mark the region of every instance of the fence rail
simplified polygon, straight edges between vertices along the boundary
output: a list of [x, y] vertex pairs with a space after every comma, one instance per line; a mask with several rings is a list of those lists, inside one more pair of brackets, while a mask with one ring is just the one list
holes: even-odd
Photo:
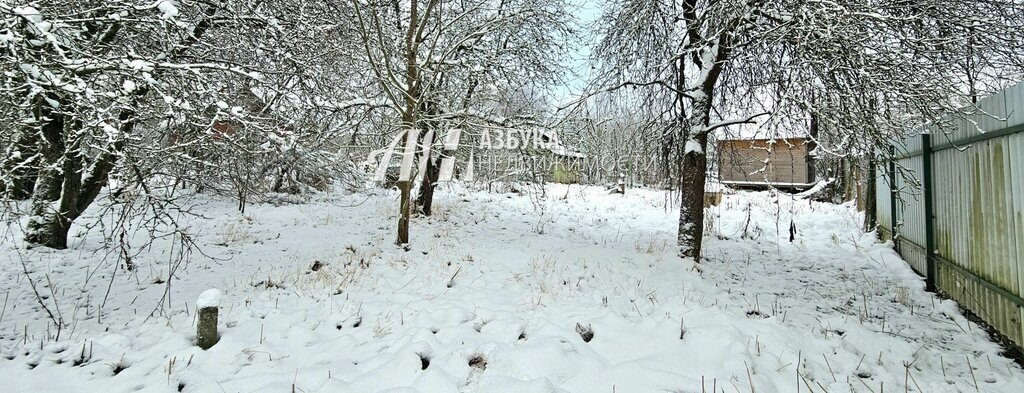
[[882, 236], [893, 239], [897, 250], [916, 272], [925, 277], [928, 288], [951, 297], [985, 321], [1020, 347], [1024, 347], [1024, 214], [1024, 83], [984, 99], [978, 105], [985, 114], [954, 122], [953, 126], [896, 141], [893, 145], [895, 159], [880, 169], [876, 178], [876, 216]]

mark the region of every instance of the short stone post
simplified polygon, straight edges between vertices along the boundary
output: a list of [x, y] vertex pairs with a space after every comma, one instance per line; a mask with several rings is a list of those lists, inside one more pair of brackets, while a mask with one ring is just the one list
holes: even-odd
[[218, 342], [219, 338], [217, 330], [218, 320], [218, 312], [220, 303], [221, 293], [218, 289], [210, 289], [202, 293], [197, 300], [197, 306], [198, 312], [196, 341], [198, 346], [205, 350], [207, 350]]

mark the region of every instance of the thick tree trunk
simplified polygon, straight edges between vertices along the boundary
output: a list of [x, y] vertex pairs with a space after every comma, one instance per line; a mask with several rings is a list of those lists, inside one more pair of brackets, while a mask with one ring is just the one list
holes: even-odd
[[[103, 148], [95, 158], [88, 160], [82, 155], [80, 134], [83, 128], [82, 122], [74, 117], [74, 103], [52, 93], [47, 96], [37, 95], [34, 104], [34, 116], [41, 126], [39, 136], [35, 139], [41, 158], [33, 192], [31, 214], [26, 230], [25, 239], [28, 243], [59, 249], [66, 248], [68, 235], [71, 225], [96, 199], [108, 182], [109, 176], [123, 151], [125, 139], [118, 139]], [[222, 5], [215, 1], [207, 7], [205, 13], [206, 17], [193, 27], [192, 32], [188, 35], [167, 54], [168, 59], [181, 56], [200, 40], [213, 24], [213, 17]], [[136, 112], [131, 109], [122, 109], [117, 117], [120, 122], [119, 134], [129, 135], [134, 128]], [[137, 106], [148, 93], [150, 88], [139, 88], [127, 108]], [[116, 25], [97, 43], [104, 45], [112, 41], [121, 27]]]
[[[116, 141], [94, 159], [89, 170], [84, 169], [86, 161], [81, 154], [79, 131], [83, 125], [77, 120], [68, 122], [68, 118], [45, 102], [37, 102], [36, 117], [42, 125], [39, 134], [40, 168], [32, 197], [31, 215], [25, 232], [25, 242], [57, 249], [67, 248], [68, 233], [72, 224], [97, 198], [102, 188], [106, 186], [109, 174], [116, 164], [119, 152], [123, 146], [123, 141]], [[122, 123], [120, 132], [129, 133], [134, 125], [134, 111], [123, 111], [118, 118]], [[61, 103], [61, 108], [68, 108], [70, 104], [57, 97], [49, 98]]]
[[28, 224], [26, 240], [31, 243], [57, 249], [67, 248], [68, 233], [74, 220], [81, 214], [80, 199], [82, 192], [81, 158], [78, 153], [78, 146], [71, 146], [59, 161], [61, 170], [47, 169], [37, 182], [36, 192], [39, 196], [33, 200], [31, 218]]
[[51, 208], [38, 206], [33, 204], [33, 214], [29, 220], [25, 237], [25, 241], [31, 244], [56, 249], [66, 249], [68, 242], [68, 234], [70, 230], [72, 221], [67, 217], [59, 212], [55, 211]]
[[76, 165], [70, 165], [69, 159], [75, 159], [79, 156], [65, 154], [68, 150], [65, 144], [65, 116], [56, 110], [40, 96], [36, 103], [35, 117], [41, 124], [39, 131], [40, 138], [38, 146], [41, 160], [40, 169], [33, 193], [33, 199], [31, 207], [31, 215], [26, 228], [25, 240], [29, 243], [57, 249], [67, 248], [67, 235], [75, 212], [66, 210], [71, 199], [77, 199], [78, 188], [68, 194], [64, 192], [65, 183], [80, 183], [80, 174]]
[[48, 142], [41, 143], [43, 160], [41, 169], [34, 189], [31, 207], [31, 215], [26, 228], [25, 241], [31, 244], [57, 249], [67, 249], [67, 239], [71, 224], [70, 212], [64, 211], [61, 207], [66, 205], [65, 200], [74, 195], [63, 196], [64, 175], [60, 167], [61, 153], [58, 149], [63, 150], [63, 140], [60, 132], [55, 133], [59, 140], [57, 144], [49, 143], [55, 130], [61, 130], [63, 126], [63, 120], [53, 119], [44, 125], [43, 132]]
[[[698, 89], [685, 96], [690, 99], [690, 114], [685, 120], [686, 136], [680, 171], [680, 190], [681, 198], [678, 243], [681, 257], [693, 259], [695, 263], [700, 263], [704, 224], [704, 201], [707, 166], [707, 150], [708, 134], [714, 130], [709, 128], [711, 110], [714, 100], [714, 94], [718, 79], [729, 57], [731, 45], [731, 35], [736, 26], [731, 26], [720, 32], [714, 45], [703, 50], [692, 52], [692, 63], [701, 69]], [[687, 0], [683, 5], [690, 45], [701, 41], [702, 34], [700, 24], [692, 23], [697, 19], [696, 2]], [[686, 62], [680, 61], [678, 72], [678, 80], [681, 87], [686, 79]], [[677, 94], [678, 103], [681, 114], [686, 113], [681, 92]]]
[[707, 134], [702, 133], [692, 137], [700, 146], [702, 151], [686, 151], [682, 159], [679, 190], [681, 197], [678, 236], [678, 243], [681, 257], [692, 258], [696, 262], [700, 263], [704, 224], [704, 200], [707, 166], [707, 158], [705, 151], [707, 144]]
[[[58, 216], [48, 216], [37, 222], [30, 221], [30, 225], [29, 232], [26, 236], [26, 241], [30, 244], [60, 250], [66, 249], [68, 242], [68, 235], [70, 231], [70, 221], [63, 219]], [[38, 216], [32, 218], [37, 220]]]
[[681, 258], [691, 258], [697, 263], [701, 263], [701, 257], [704, 223], [704, 200], [707, 172], [707, 148], [710, 117], [713, 95], [713, 83], [719, 71], [713, 71], [704, 85], [703, 95], [697, 95], [692, 99], [690, 116], [685, 120], [686, 135], [680, 167], [680, 214], [677, 238]]

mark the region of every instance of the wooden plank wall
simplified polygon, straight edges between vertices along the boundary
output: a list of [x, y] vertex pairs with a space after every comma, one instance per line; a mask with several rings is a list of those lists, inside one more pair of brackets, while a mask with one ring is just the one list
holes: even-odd
[[808, 161], [809, 155], [807, 140], [802, 138], [786, 140], [727, 140], [719, 142], [719, 172], [722, 181], [731, 182], [778, 184], [784, 183], [806, 184], [814, 181], [810, 177]]

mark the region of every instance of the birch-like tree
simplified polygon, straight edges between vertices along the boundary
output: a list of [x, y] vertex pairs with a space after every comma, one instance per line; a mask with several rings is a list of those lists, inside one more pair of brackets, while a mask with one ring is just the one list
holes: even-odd
[[682, 257], [700, 258], [704, 218], [703, 204], [709, 135], [723, 127], [757, 121], [763, 126], [793, 129], [806, 126], [806, 119], [814, 115], [833, 143], [819, 147], [819, 154], [837, 154], [882, 145], [892, 136], [953, 115], [971, 113], [970, 103], [980, 93], [1020, 77], [1020, 55], [1013, 49], [1021, 43], [1022, 7], [1018, 0], [986, 0], [967, 2], [952, 0], [899, 1], [709, 0], [617, 0], [608, 5], [598, 27], [602, 38], [595, 52], [600, 62], [598, 80], [592, 95], [629, 88], [641, 94], [655, 121], [669, 125], [654, 143], [661, 145], [678, 167], [671, 172], [680, 186], [679, 251]]

